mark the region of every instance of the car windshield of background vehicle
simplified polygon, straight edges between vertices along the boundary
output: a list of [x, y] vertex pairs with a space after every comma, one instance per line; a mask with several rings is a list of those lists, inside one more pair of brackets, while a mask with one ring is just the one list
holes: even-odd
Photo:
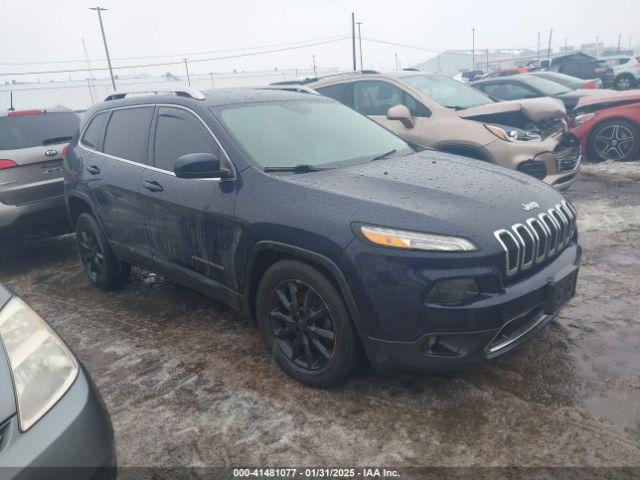
[[487, 104], [493, 103], [492, 99], [476, 90], [459, 82], [451, 78], [437, 75], [413, 75], [400, 78], [400, 79], [415, 89], [421, 92], [439, 104], [445, 107], [459, 109], [464, 109]]
[[572, 76], [559, 73], [551, 72], [535, 72], [531, 73], [531, 75], [538, 77], [557, 83], [566, 87], [573, 90], [581, 88], [581, 87], [586, 81]]
[[262, 167], [292, 167], [299, 165], [326, 168], [344, 166], [370, 160], [375, 156], [395, 150], [395, 154], [405, 154], [413, 151], [407, 143], [366, 117], [343, 105], [336, 102], [308, 100], [251, 103], [227, 106], [218, 110], [212, 109], [222, 120], [228, 129], [255, 162]]
[[554, 96], [570, 92], [571, 89], [552, 81], [542, 78], [534, 76], [527, 76], [522, 78], [522, 82], [527, 85], [540, 92], [547, 96]]
[[0, 150], [5, 150], [26, 148], [68, 142], [78, 129], [79, 118], [74, 112], [52, 112], [52, 113], [28, 115], [11, 117], [0, 117]]

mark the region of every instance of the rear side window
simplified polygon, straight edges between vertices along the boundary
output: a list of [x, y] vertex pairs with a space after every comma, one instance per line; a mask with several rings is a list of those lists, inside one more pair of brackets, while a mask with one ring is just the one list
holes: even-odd
[[357, 111], [365, 115], [385, 116], [390, 107], [403, 103], [404, 96], [404, 92], [399, 88], [386, 82], [376, 81], [362, 81], [355, 84], [355, 106]]
[[316, 89], [319, 93], [325, 96], [329, 97], [342, 103], [348, 106], [353, 108], [354, 104], [354, 93], [353, 91], [354, 87], [354, 83], [345, 83], [341, 84], [333, 85]]
[[212, 153], [219, 154], [219, 149], [212, 136], [199, 119], [192, 114], [182, 109], [167, 107], [161, 107], [158, 111], [154, 150], [154, 167], [173, 172], [176, 159], [184, 155], [192, 153]]
[[46, 113], [20, 116], [8, 116], [0, 117], [0, 150], [19, 149], [68, 142], [78, 129], [79, 118], [74, 112], [56, 112]]
[[145, 107], [126, 108], [117, 110], [113, 110], [108, 123], [103, 149], [104, 153], [128, 160], [140, 163], [146, 163], [147, 155], [147, 146], [148, 138], [153, 112], [153, 106], [147, 106]]
[[85, 131], [81, 141], [86, 146], [96, 150], [101, 150], [103, 140], [104, 139], [105, 129], [109, 114], [109, 112], [101, 112], [94, 117]]

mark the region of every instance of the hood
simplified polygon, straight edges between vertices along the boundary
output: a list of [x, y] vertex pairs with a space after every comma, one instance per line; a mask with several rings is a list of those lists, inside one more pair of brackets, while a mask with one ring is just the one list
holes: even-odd
[[[289, 174], [286, 180], [324, 192], [321, 203], [316, 201], [314, 206], [325, 215], [327, 210], [334, 209], [337, 201], [341, 209], [347, 211], [352, 221], [427, 232], [485, 239], [479, 242], [496, 246], [493, 232], [530, 218], [562, 201], [564, 197], [546, 184], [524, 174], [483, 162], [432, 150], [415, 154], [371, 162], [360, 165], [305, 174]], [[538, 203], [540, 208], [525, 212], [523, 204]], [[332, 194], [343, 198], [330, 198]], [[308, 195], [316, 199], [320, 196]]]
[[586, 95], [582, 96], [578, 102], [576, 108], [594, 105], [605, 104], [610, 104], [615, 105], [627, 103], [640, 102], [640, 90], [624, 91], [598, 90], [576, 90], [580, 92], [597, 92], [599, 93]]
[[561, 118], [566, 116], [566, 111], [562, 102], [557, 99], [545, 97], [545, 98], [526, 99], [518, 100], [497, 102], [478, 106], [462, 110], [456, 112], [461, 118], [472, 119], [476, 117], [484, 117], [490, 115], [514, 112], [520, 112], [532, 122], [538, 122], [552, 118]]

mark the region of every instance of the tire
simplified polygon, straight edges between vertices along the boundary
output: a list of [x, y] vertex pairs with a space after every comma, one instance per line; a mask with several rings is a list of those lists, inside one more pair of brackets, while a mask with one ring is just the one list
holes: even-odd
[[610, 160], [624, 161], [640, 159], [640, 130], [637, 125], [629, 121], [622, 119], [616, 119], [603, 122], [594, 129], [589, 138], [588, 147], [588, 153], [589, 157], [592, 161], [599, 162]]
[[626, 73], [622, 74], [615, 78], [614, 83], [614, 88], [617, 90], [628, 90], [634, 88], [636, 81], [634, 76], [630, 74]]
[[131, 265], [116, 258], [110, 248], [101, 228], [91, 214], [83, 213], [77, 217], [75, 230], [76, 238], [80, 259], [86, 274], [93, 284], [103, 290], [108, 291], [123, 286], [127, 281], [130, 275]]
[[361, 347], [344, 301], [334, 286], [322, 273], [302, 262], [291, 260], [283, 260], [271, 266], [261, 278], [256, 297], [256, 308], [258, 323], [265, 336], [267, 346], [275, 361], [286, 374], [302, 383], [318, 388], [325, 388], [342, 384], [355, 373], [362, 359]]

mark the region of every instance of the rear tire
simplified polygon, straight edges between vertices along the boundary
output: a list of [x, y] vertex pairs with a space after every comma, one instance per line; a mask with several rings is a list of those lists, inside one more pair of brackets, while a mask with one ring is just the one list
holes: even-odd
[[302, 383], [319, 388], [331, 387], [345, 382], [358, 368], [362, 355], [357, 336], [344, 301], [334, 286], [323, 274], [306, 264], [291, 260], [284, 260], [272, 265], [264, 274], [257, 290], [256, 307], [258, 323], [265, 336], [267, 346], [275, 361], [286, 374]]
[[118, 259], [111, 250], [101, 228], [96, 221], [90, 214], [82, 213], [77, 218], [75, 230], [77, 244], [81, 262], [90, 281], [96, 286], [105, 291], [111, 290], [123, 286], [127, 281], [130, 275], [131, 265]]
[[635, 77], [630, 74], [626, 73], [618, 76], [614, 81], [614, 88], [617, 90], [628, 90], [634, 88], [636, 81]]
[[608, 160], [624, 161], [640, 159], [640, 129], [632, 122], [622, 119], [616, 119], [603, 122], [594, 129], [590, 136], [588, 144], [588, 153], [589, 159], [595, 162], [600, 162]]

